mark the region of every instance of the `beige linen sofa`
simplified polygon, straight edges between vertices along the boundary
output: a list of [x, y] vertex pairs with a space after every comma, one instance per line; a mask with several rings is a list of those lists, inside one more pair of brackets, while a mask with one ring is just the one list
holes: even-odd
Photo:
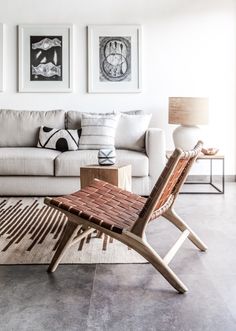
[[[62, 195], [71, 193], [80, 189], [80, 167], [85, 165], [97, 163], [97, 150], [84, 150], [61, 152], [49, 149], [37, 148], [38, 135], [40, 126], [46, 126], [60, 129], [63, 128], [79, 128], [81, 115], [81, 112], [70, 111], [66, 112], [62, 110], [46, 111], [30, 111], [0, 110], [0, 196], [31, 196]], [[148, 195], [165, 164], [165, 142], [163, 130], [156, 128], [149, 128], [145, 134], [145, 150], [141, 152], [132, 150], [116, 149], [117, 161], [119, 163], [132, 165], [132, 191], [138, 194], [144, 195]]]

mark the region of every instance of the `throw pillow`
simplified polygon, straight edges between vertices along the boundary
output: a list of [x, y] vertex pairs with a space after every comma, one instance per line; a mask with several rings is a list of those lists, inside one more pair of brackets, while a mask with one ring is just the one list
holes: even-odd
[[119, 149], [126, 149], [138, 151], [145, 151], [145, 134], [149, 126], [152, 114], [129, 114], [121, 113], [120, 116], [116, 132], [115, 141], [115, 147]]
[[37, 147], [52, 149], [58, 150], [62, 152], [67, 151], [73, 151], [78, 150], [79, 144], [79, 139], [81, 131], [82, 130], [74, 130], [58, 129], [46, 127], [44, 126], [45, 127], [40, 127], [39, 136]]
[[119, 115], [117, 114], [87, 114], [83, 113], [82, 116], [81, 125], [82, 131], [80, 141], [79, 149], [87, 150], [100, 149], [113, 149], [115, 140], [115, 133], [118, 121]]

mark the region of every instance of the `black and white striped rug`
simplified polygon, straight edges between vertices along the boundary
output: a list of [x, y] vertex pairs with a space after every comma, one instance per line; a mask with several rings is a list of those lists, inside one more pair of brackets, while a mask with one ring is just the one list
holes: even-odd
[[[49, 263], [57, 247], [58, 242], [66, 224], [67, 220], [66, 216], [58, 211], [43, 204], [43, 198], [0, 198], [0, 264], [45, 264]], [[94, 233], [89, 235], [73, 246], [68, 250], [61, 263], [142, 263], [146, 262], [140, 255], [126, 246], [104, 234]]]

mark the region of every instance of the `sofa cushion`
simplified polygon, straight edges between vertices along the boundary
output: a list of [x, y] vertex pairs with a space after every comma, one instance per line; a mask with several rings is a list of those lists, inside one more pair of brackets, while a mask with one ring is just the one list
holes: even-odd
[[[69, 111], [66, 114], [66, 128], [69, 129], [77, 129], [81, 128], [82, 115], [85, 114], [93, 114], [91, 115], [98, 114], [98, 113], [90, 112]], [[132, 110], [134, 111], [129, 111], [123, 112], [121, 113], [133, 115], [136, 114], [141, 114], [145, 113], [141, 110]], [[106, 114], [114, 114], [114, 112], [110, 112], [110, 113], [104, 113]], [[100, 114], [105, 114], [103, 113], [99, 113]]]
[[48, 176], [54, 176], [54, 161], [57, 156], [61, 154], [59, 151], [45, 149], [31, 148], [30, 147], [26, 148], [22, 147], [23, 148], [0, 148], [0, 176], [14, 175], [16, 176], [25, 175]]
[[[119, 118], [116, 129], [115, 140], [115, 148], [134, 150], [139, 151], [145, 151], [145, 133], [148, 128], [151, 117], [151, 114], [147, 114], [142, 110], [135, 110], [131, 111], [121, 112]], [[76, 111], [68, 111], [66, 115], [66, 128], [71, 129], [77, 129], [81, 128], [82, 119], [83, 115], [103, 115], [105, 114], [89, 113], [84, 113]], [[108, 113], [106, 115], [110, 115], [114, 113]]]
[[83, 114], [88, 115], [111, 115], [116, 113], [114, 112], [101, 113], [93, 112], [86, 112], [72, 111], [68, 111], [66, 114], [66, 119], [65, 123], [66, 129], [80, 129], [81, 127], [82, 118]]
[[150, 123], [151, 118], [152, 114], [127, 114], [121, 113], [116, 131], [115, 142], [115, 147], [121, 149], [126, 149], [140, 151], [145, 151], [145, 135]]
[[78, 130], [58, 129], [46, 127], [44, 126], [45, 127], [40, 127], [39, 136], [37, 147], [42, 148], [58, 150], [62, 152], [67, 151], [71, 151], [78, 150], [79, 146], [79, 138], [81, 133], [81, 129]]
[[96, 149], [94, 150], [105, 149], [114, 149], [116, 128], [118, 123], [119, 115], [117, 114], [82, 114], [81, 131], [81, 135], [79, 143], [79, 149], [84, 150], [91, 150]]
[[[87, 165], [96, 164], [98, 163], [98, 151], [94, 150], [79, 150], [77, 151], [71, 151], [65, 152], [61, 154], [56, 158], [55, 163], [55, 176], [80, 176], [80, 167]], [[132, 176], [139, 177], [148, 176], [149, 172], [149, 160], [146, 154], [134, 151], [120, 150], [116, 150], [116, 159], [118, 164], [132, 164]]]
[[59, 129], [64, 128], [65, 118], [65, 112], [61, 110], [45, 111], [27, 111], [5, 110], [0, 110], [0, 147], [35, 147], [37, 144], [39, 132], [39, 126], [45, 126], [54, 127]]

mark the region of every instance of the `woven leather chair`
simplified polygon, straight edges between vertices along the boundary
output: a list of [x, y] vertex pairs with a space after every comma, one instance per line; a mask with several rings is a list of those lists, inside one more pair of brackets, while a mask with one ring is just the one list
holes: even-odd
[[[67, 225], [55, 254], [47, 270], [51, 272], [55, 271], [63, 255], [67, 248], [79, 241], [90, 233], [96, 230], [103, 232], [129, 246], [140, 254], [155, 267], [174, 288], [181, 293], [187, 292], [187, 288], [171, 269], [168, 265], [186, 238], [190, 239], [194, 245], [198, 247], [202, 252], [208, 248], [180, 217], [176, 213], [173, 208], [174, 203], [180, 189], [183, 184], [192, 165], [200, 152], [202, 148], [202, 142], [198, 142], [194, 149], [187, 152], [177, 149], [172, 154], [151, 193], [147, 199], [138, 195], [125, 191], [103, 181], [95, 180], [90, 185], [79, 191], [73, 194], [61, 197], [53, 198], [45, 198], [45, 203], [50, 206], [59, 210], [68, 216], [68, 221]], [[177, 227], [182, 233], [180, 237], [166, 255], [162, 259], [146, 241], [145, 230], [149, 222], [156, 219], [161, 216], [164, 217]]]

